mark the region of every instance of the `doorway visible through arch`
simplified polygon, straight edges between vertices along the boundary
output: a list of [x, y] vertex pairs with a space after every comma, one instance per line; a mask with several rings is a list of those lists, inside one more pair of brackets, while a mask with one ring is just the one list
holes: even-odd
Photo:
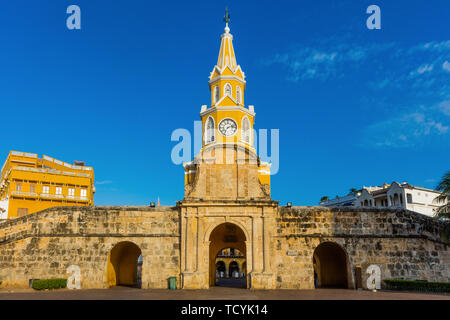
[[107, 268], [107, 287], [120, 286], [141, 287], [142, 276], [143, 258], [141, 250], [135, 243], [128, 241], [124, 241], [118, 243], [113, 247], [108, 255]]
[[246, 272], [245, 255], [237, 249], [233, 248], [226, 248], [221, 250], [220, 250], [215, 259], [216, 264], [215, 283], [216, 286], [236, 287], [245, 288], [246, 286]]
[[246, 238], [242, 229], [233, 223], [224, 223], [217, 226], [211, 233], [209, 239], [210, 243], [209, 250], [209, 263], [210, 267], [209, 286], [225, 286], [245, 288], [247, 287], [247, 273], [244, 267], [246, 255]]
[[315, 250], [313, 256], [314, 278], [314, 284], [316, 288], [348, 288], [348, 284], [347, 255], [344, 249], [338, 244], [331, 242], [322, 242]]

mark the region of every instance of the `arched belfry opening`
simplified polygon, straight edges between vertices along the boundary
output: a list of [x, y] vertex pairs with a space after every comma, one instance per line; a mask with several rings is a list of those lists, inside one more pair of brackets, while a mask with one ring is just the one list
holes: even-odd
[[242, 229], [234, 223], [224, 223], [217, 226], [210, 234], [209, 259], [210, 270], [209, 283], [210, 286], [223, 286], [247, 288], [246, 255], [246, 238]]
[[107, 287], [120, 286], [141, 287], [141, 282], [143, 263], [143, 258], [141, 250], [134, 242], [124, 241], [116, 244], [112, 249], [108, 255], [107, 268]]
[[347, 267], [348, 263], [347, 255], [344, 249], [338, 244], [331, 242], [322, 242], [315, 250], [313, 256], [314, 278], [314, 284], [316, 288], [348, 288], [348, 271]]

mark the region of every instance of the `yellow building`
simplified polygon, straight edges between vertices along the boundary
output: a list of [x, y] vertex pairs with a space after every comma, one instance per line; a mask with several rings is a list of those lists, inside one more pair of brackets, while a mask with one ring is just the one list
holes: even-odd
[[11, 151], [8, 156], [1, 170], [0, 191], [0, 219], [8, 219], [15, 218], [43, 210], [50, 207], [59, 206], [90, 206], [94, 204], [93, 197], [95, 192], [94, 181], [94, 172], [92, 167], [87, 167], [82, 162], [72, 165], [45, 155], [40, 159], [37, 154], [23, 152]]
[[[203, 134], [203, 141], [200, 153], [210, 148], [214, 148], [218, 145], [247, 148], [250, 152], [255, 153], [254, 142], [254, 124], [255, 113], [253, 105], [244, 106], [244, 95], [246, 87], [245, 74], [237, 62], [233, 44], [233, 38], [228, 25], [229, 19], [228, 14], [225, 16], [226, 22], [225, 33], [221, 35], [221, 43], [217, 63], [210, 74], [209, 87], [211, 94], [211, 106], [203, 105], [201, 109], [200, 116], [202, 122]], [[270, 163], [260, 161], [259, 179], [262, 185], [270, 185]], [[191, 183], [195, 175], [195, 161], [184, 164], [185, 170], [185, 184]]]
[[233, 248], [225, 248], [219, 252], [215, 260], [216, 270], [216, 283], [219, 278], [241, 278], [245, 277], [246, 271], [246, 262], [245, 255], [237, 249]]

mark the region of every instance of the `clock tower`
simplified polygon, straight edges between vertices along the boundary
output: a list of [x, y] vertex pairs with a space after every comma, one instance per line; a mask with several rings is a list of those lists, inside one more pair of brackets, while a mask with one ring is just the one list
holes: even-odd
[[[224, 32], [221, 36], [221, 42], [217, 62], [209, 76], [209, 86], [211, 97], [210, 105], [202, 105], [200, 113], [202, 124], [202, 147], [199, 154], [194, 161], [185, 163], [185, 186], [192, 185], [196, 179], [198, 164], [207, 158], [214, 158], [215, 163], [225, 163], [229, 164], [247, 158], [248, 162], [254, 162], [257, 166], [257, 177], [266, 195], [270, 194], [270, 164], [259, 160], [254, 147], [254, 125], [255, 113], [253, 105], [245, 105], [245, 95], [246, 85], [245, 74], [237, 61], [233, 44], [233, 36], [230, 32], [229, 24], [230, 18], [227, 10], [224, 18], [225, 26]], [[226, 156], [227, 151], [234, 152], [234, 157]], [[236, 156], [238, 149], [243, 156]], [[240, 194], [235, 197], [241, 198]]]
[[211, 94], [211, 104], [202, 106], [200, 114], [203, 131], [203, 141], [201, 150], [193, 161], [184, 163], [185, 173], [185, 189], [184, 198], [176, 203], [181, 211], [181, 266], [183, 288], [207, 288], [216, 284], [216, 260], [220, 251], [225, 248], [233, 248], [242, 253], [245, 264], [241, 264], [246, 277], [245, 282], [247, 288], [274, 288], [275, 280], [271, 258], [273, 250], [273, 243], [262, 239], [270, 239], [275, 232], [275, 219], [278, 202], [271, 199], [270, 192], [270, 163], [262, 161], [258, 156], [254, 147], [254, 136], [253, 131], [255, 115], [253, 106], [246, 106], [244, 94], [246, 89], [245, 75], [237, 62], [229, 26], [230, 19], [227, 11], [224, 19], [226, 31], [222, 34], [218, 59], [209, 77], [209, 86]]
[[202, 106], [200, 116], [202, 121], [203, 131], [203, 149], [215, 144], [229, 144], [238, 145], [248, 149], [254, 152], [253, 143], [253, 127], [255, 114], [253, 106], [246, 107], [244, 97], [246, 87], [245, 74], [237, 62], [233, 45], [233, 36], [228, 25], [229, 17], [228, 12], [223, 20], [226, 22], [225, 31], [221, 36], [221, 41], [218, 59], [209, 76], [209, 85], [211, 96], [211, 103], [209, 109], [207, 105]]

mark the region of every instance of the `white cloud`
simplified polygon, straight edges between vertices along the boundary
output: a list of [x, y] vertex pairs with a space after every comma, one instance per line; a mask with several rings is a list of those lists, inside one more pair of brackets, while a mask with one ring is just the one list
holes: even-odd
[[[450, 63], [446, 59], [450, 51], [450, 40], [435, 42], [423, 43], [406, 47], [396, 43], [354, 43], [350, 37], [339, 39], [335, 37], [330, 38], [318, 40], [314, 45], [299, 47], [282, 54], [276, 54], [264, 60], [263, 64], [267, 65], [280, 64], [284, 66], [288, 72], [287, 79], [293, 81], [336, 78], [351, 74], [358, 77], [367, 70], [370, 65], [371, 79], [367, 84], [374, 89], [384, 89], [389, 83], [389, 87], [414, 89], [419, 88], [428, 89], [416, 91], [417, 94], [435, 94], [438, 89], [438, 83], [445, 83], [449, 74], [444, 71], [450, 71]], [[418, 60], [422, 62], [411, 72], [411, 65], [415, 65]], [[442, 65], [442, 68], [434, 68]]]
[[[287, 53], [280, 54], [276, 54], [269, 58], [264, 59], [262, 63], [267, 66], [275, 64], [280, 64], [285, 66], [289, 72], [288, 79], [292, 81], [296, 81], [310, 79], [326, 79], [330, 77], [343, 75], [349, 66], [355, 65], [372, 55], [374, 55], [393, 46], [395, 44], [375, 44], [363, 46], [351, 43], [346, 43], [338, 42], [338, 44], [330, 44], [325, 40], [321, 44], [316, 47], [305, 46], [291, 51]], [[330, 39], [329, 42], [336, 42], [336, 39]]]
[[443, 113], [448, 116], [450, 116], [450, 100], [445, 100], [447, 101], [442, 101], [438, 106], [439, 110]]
[[442, 66], [443, 69], [447, 71], [450, 71], [450, 63], [447, 61], [445, 61]]
[[[405, 147], [413, 147], [422, 144], [428, 139], [432, 139], [449, 134], [450, 120], [447, 116], [450, 114], [450, 101], [444, 101], [436, 106], [426, 107], [422, 106], [409, 113], [398, 113], [391, 118], [374, 123], [366, 128], [363, 133], [363, 145], [370, 147], [392, 148]], [[449, 111], [448, 115], [442, 110]]]
[[433, 65], [429, 65], [427, 64], [425, 65], [424, 65], [418, 68], [417, 71], [420, 74], [424, 74], [422, 73], [428, 72], [433, 70]]
[[423, 44], [416, 47], [413, 49], [419, 49], [435, 51], [445, 51], [450, 50], [450, 40], [445, 40], [447, 41], [435, 42], [435, 41]]
[[98, 181], [94, 183], [97, 185], [101, 185], [110, 184], [113, 182], [110, 180], [106, 180], [102, 181]]
[[[398, 43], [354, 43], [351, 37], [343, 39], [332, 38], [318, 40], [314, 45], [301, 47], [282, 54], [277, 54], [265, 60], [264, 65], [279, 64], [287, 70], [287, 79], [293, 81], [326, 80], [330, 78], [349, 77], [366, 81], [367, 86], [379, 95], [375, 102], [381, 111], [374, 114], [375, 118], [388, 114], [389, 118], [376, 121], [364, 129], [362, 137], [363, 145], [379, 147], [410, 147], [432, 143], [438, 140], [450, 145], [450, 73], [450, 63], [448, 59], [450, 52], [450, 40], [438, 42], [419, 43], [415, 45], [405, 46]], [[405, 106], [414, 101], [426, 102], [426, 106], [411, 105], [404, 107], [398, 104], [399, 98]], [[369, 91], [365, 96], [371, 96]]]

